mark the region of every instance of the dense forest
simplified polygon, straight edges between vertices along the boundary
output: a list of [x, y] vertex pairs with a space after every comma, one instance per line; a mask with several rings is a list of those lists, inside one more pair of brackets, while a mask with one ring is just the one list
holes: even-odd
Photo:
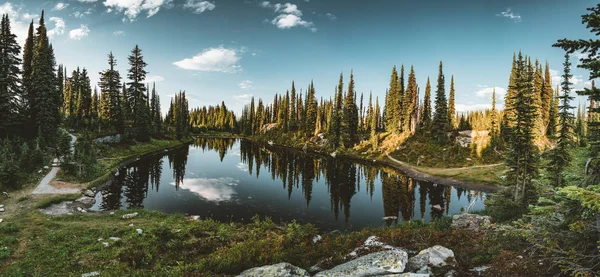
[[[99, 72], [100, 82], [94, 87], [90, 82], [90, 73], [83, 67], [78, 67], [70, 72], [56, 61], [42, 12], [37, 27], [31, 22], [25, 44], [21, 47], [12, 31], [9, 15], [2, 16], [0, 38], [0, 183], [6, 189], [18, 189], [26, 176], [60, 156], [65, 164], [78, 165], [78, 169], [66, 170], [74, 175], [84, 174], [95, 165], [97, 148], [92, 140], [98, 137], [119, 134], [126, 143], [146, 142], [154, 138], [184, 139], [195, 133], [227, 132], [259, 140], [300, 140], [306, 144], [320, 139], [323, 150], [357, 155], [365, 149], [370, 149], [369, 155], [384, 152], [378, 147], [389, 140], [398, 139], [399, 143], [418, 138], [434, 145], [452, 146], [462, 130], [486, 131], [489, 140], [483, 147], [500, 154], [507, 169], [503, 190], [489, 197], [485, 212], [502, 222], [514, 222], [537, 250], [564, 272], [580, 276], [594, 276], [600, 260], [597, 244], [600, 227], [600, 177], [596, 167], [600, 150], [600, 90], [593, 85], [580, 91], [573, 91], [571, 63], [573, 53], [580, 52], [585, 55], [577, 66], [590, 71], [590, 79], [600, 78], [599, 40], [560, 40], [552, 46], [565, 52], [560, 88], [552, 88], [550, 66], [520, 52], [513, 54], [503, 109], [497, 109], [495, 91], [492, 96], [490, 109], [461, 113], [456, 110], [455, 95], [455, 77], [451, 76], [448, 89], [442, 61], [434, 85], [428, 75], [423, 97], [412, 65], [406, 74], [404, 65], [392, 67], [389, 85], [383, 99], [356, 92], [353, 71], [346, 78], [342, 73], [330, 98], [317, 98], [315, 85], [312, 81], [302, 93], [292, 81], [290, 90], [274, 96], [271, 102], [252, 98], [239, 114], [229, 109], [224, 102], [214, 106], [190, 108], [184, 91], [180, 91], [171, 99], [167, 115], [162, 115], [156, 86], [145, 83], [147, 72], [142, 49], [136, 45], [127, 58], [129, 68], [123, 77], [116, 69], [117, 59], [112, 53], [108, 53], [106, 70]], [[587, 172], [583, 179], [564, 174], [574, 158], [575, 149], [584, 149], [588, 163], [580, 167]], [[582, 22], [595, 35], [600, 29], [600, 4], [582, 16]], [[590, 100], [576, 110], [572, 103], [575, 93], [586, 97]], [[70, 153], [69, 132], [81, 134], [74, 153]], [[281, 162], [304, 166], [291, 158], [281, 158]], [[249, 149], [242, 159], [261, 158], [250, 155], [253, 150]], [[345, 211], [342, 200], [338, 205], [338, 210]]]

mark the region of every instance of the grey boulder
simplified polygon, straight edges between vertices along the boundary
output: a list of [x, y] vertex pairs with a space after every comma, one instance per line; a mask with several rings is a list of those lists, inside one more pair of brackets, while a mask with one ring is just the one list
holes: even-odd
[[454, 229], [466, 229], [472, 231], [480, 231], [490, 227], [491, 225], [491, 217], [487, 216], [483, 216], [475, 214], [468, 214], [463, 214], [453, 216], [451, 227]]
[[408, 260], [408, 254], [404, 251], [397, 249], [393, 249], [369, 254], [340, 265], [328, 270], [317, 273], [314, 277], [330, 277], [345, 276], [352, 277], [373, 276], [397, 273], [402, 273], [406, 267]]
[[409, 270], [427, 274], [431, 272], [435, 275], [439, 275], [441, 273], [446, 272], [453, 268], [457, 265], [453, 251], [440, 245], [437, 245], [423, 250], [409, 260], [408, 265]]
[[249, 269], [241, 273], [238, 277], [308, 277], [311, 275], [305, 270], [285, 262], [276, 264], [259, 267]]

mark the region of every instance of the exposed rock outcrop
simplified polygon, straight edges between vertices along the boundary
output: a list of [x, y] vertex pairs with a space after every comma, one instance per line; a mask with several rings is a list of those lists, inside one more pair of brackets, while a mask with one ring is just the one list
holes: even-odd
[[457, 264], [453, 251], [440, 245], [437, 245], [423, 250], [409, 260], [408, 265], [409, 270], [418, 273], [432, 273], [436, 276], [442, 275], [458, 265]]
[[491, 225], [491, 217], [487, 216], [483, 216], [475, 214], [462, 214], [458, 215], [454, 215], [452, 222], [451, 227], [455, 229], [465, 229], [476, 232], [481, 231], [490, 227]]

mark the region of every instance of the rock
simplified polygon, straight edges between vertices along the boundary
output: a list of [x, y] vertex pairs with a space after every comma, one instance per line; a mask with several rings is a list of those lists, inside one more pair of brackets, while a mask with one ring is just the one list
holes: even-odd
[[366, 239], [362, 246], [356, 248], [351, 252], [344, 257], [345, 260], [350, 260], [370, 253], [387, 250], [400, 250], [406, 252], [408, 252], [404, 249], [400, 248], [388, 245], [387, 245], [382, 242], [375, 236], [371, 236]]
[[400, 274], [394, 274], [382, 275], [382, 277], [428, 277], [432, 276], [430, 274], [414, 273], [404, 273]]
[[112, 136], [106, 136], [94, 139], [94, 143], [99, 144], [110, 144], [119, 143], [121, 140], [121, 135], [119, 134]]
[[4, 208], [0, 208], [0, 212], [4, 212], [6, 210]]
[[104, 247], [108, 247], [109, 245], [109, 243], [107, 242], [102, 242], [102, 244]]
[[87, 213], [87, 210], [84, 209], [80, 207], [77, 207], [77, 211], [83, 213]]
[[134, 227], [134, 224], [132, 223], [127, 226], [131, 227]]
[[136, 217], [138, 214], [138, 212], [133, 212], [135, 213], [126, 214], [121, 217], [124, 219], [130, 219]]
[[96, 272], [98, 271], [94, 272], [91, 272], [82, 274], [81, 277], [86, 277], [99, 276], [100, 274], [100, 272]]
[[104, 239], [102, 238], [97, 239], [98, 242], [100, 242]]
[[83, 193], [83, 195], [87, 196], [88, 197], [93, 197], [91, 198], [95, 197], [95, 193], [93, 191], [89, 190], [85, 190]]
[[454, 270], [452, 270], [448, 272], [443, 276], [446, 277], [454, 277], [458, 276], [458, 273]]
[[467, 229], [471, 231], [481, 231], [491, 226], [491, 217], [487, 216], [483, 216], [475, 214], [469, 214], [463, 213], [465, 214], [455, 215], [453, 217], [451, 227], [454, 229]]
[[4, 197], [9, 198], [10, 198], [9, 194], [6, 192], [4, 192], [2, 193]]
[[189, 217], [187, 217], [191, 220], [197, 221], [200, 220], [200, 216], [198, 215], [193, 215]]
[[351, 261], [337, 266], [329, 270], [323, 271], [316, 274], [315, 277], [354, 276], [374, 276], [395, 273], [400, 273], [404, 271], [408, 260], [408, 254], [401, 250], [396, 249], [392, 250], [389, 250], [373, 253], [363, 256]]
[[305, 270], [297, 267], [291, 264], [283, 262], [285, 263], [282, 263], [253, 268], [244, 271], [237, 277], [308, 277], [311, 275]]
[[312, 243], [316, 243], [322, 240], [322, 237], [320, 235], [316, 235], [318, 236], [313, 237], [312, 241], [314, 242]]
[[432, 209], [440, 211], [442, 210], [442, 208], [439, 204], [435, 204], [437, 205], [432, 206]]
[[442, 246], [437, 245], [423, 250], [409, 260], [408, 265], [409, 270], [413, 271], [417, 271], [417, 273], [430, 273], [427, 271], [432, 270], [435, 275], [441, 275], [441, 271], [447, 272], [447, 269], [455, 267], [457, 264], [454, 255], [453, 251], [449, 249]]
[[399, 218], [396, 216], [386, 216], [382, 218], [384, 219], [382, 220], [395, 220]]
[[144, 234], [143, 233], [143, 230], [141, 229], [136, 229], [136, 232], [140, 235]]
[[86, 206], [91, 206], [96, 202], [95, 198], [86, 196], [83, 196], [74, 201], [80, 203]]
[[45, 166], [42, 168], [46, 169], [49, 169], [49, 166]]
[[308, 271], [310, 274], [314, 274], [322, 271], [325, 269], [323, 269], [317, 265], [315, 265], [311, 266], [308, 270]]
[[2, 217], [1, 219], [0, 217], [0, 223], [4, 222], [3, 221]]
[[4, 205], [0, 204], [0, 208], [4, 208]]
[[111, 212], [108, 214], [113, 215], [115, 214], [115, 212]]
[[120, 241], [121, 239], [122, 238], [114, 237], [109, 237], [109, 240], [116, 241]]
[[470, 271], [474, 272], [478, 275], [476, 276], [483, 276], [485, 275], [481, 275], [490, 268], [492, 267], [484, 265], [482, 266], [476, 267], [469, 270]]

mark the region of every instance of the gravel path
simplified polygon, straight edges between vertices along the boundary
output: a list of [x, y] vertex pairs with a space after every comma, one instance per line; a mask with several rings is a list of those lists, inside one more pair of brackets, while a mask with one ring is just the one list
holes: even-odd
[[[57, 174], [60, 169], [59, 167], [53, 167], [51, 171], [42, 179], [36, 188], [31, 194], [71, 194], [80, 192], [80, 189], [76, 188], [56, 188], [50, 185], [50, 182], [55, 178]], [[74, 147], [77, 139], [74, 135], [70, 134], [71, 138], [71, 151], [74, 152]]]

